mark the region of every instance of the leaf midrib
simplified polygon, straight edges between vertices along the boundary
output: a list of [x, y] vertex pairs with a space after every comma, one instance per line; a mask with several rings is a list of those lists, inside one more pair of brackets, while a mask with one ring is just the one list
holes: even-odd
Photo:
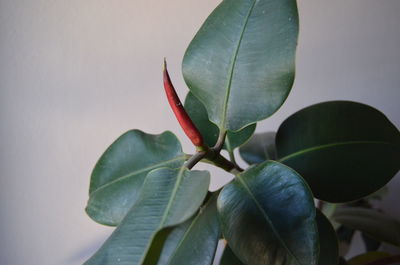
[[161, 218], [161, 220], [157, 229], [155, 229], [149, 241], [149, 243], [144, 251], [141, 259], [139, 263], [139, 264], [143, 264], [144, 261], [147, 255], [153, 241], [156, 235], [159, 231], [165, 227], [165, 223], [169, 214], [171, 208], [174, 200], [176, 196], [177, 192], [182, 181], [183, 180], [184, 172], [186, 168], [182, 166], [179, 171], [175, 182], [174, 187], [171, 193], [171, 197], [170, 198], [163, 214]]
[[[201, 216], [201, 209], [200, 211], [196, 217], [195, 217], [190, 225], [179, 242], [177, 246], [171, 255], [171, 256], [168, 261], [167, 264], [171, 264], [171, 262], [174, 258], [175, 257], [178, 250], [186, 239], [194, 225], [198, 222]], [[206, 207], [212, 202], [212, 199], [211, 199], [203, 206], [204, 211], [206, 211]]]
[[173, 159], [163, 161], [159, 163], [156, 163], [150, 166], [134, 171], [131, 172], [115, 179], [105, 184], [100, 186], [90, 193], [90, 196], [106, 188], [119, 182], [134, 176], [141, 173], [157, 168], [176, 161], [183, 160], [184, 160], [186, 156], [184, 154]]
[[263, 208], [254, 195], [249, 187], [240, 174], [236, 176], [238, 177], [237, 178], [250, 196], [262, 214], [269, 224], [272, 230], [279, 241], [287, 251], [295, 260], [297, 263], [297, 264], [301, 265], [300, 261], [298, 259], [292, 252], [289, 248], [281, 238], [280, 235], [273, 224], [268, 215], [264, 210]]
[[346, 145], [371, 144], [394, 145], [392, 144], [394, 143], [379, 141], [346, 141], [344, 142], [337, 142], [328, 144], [320, 145], [315, 146], [303, 149], [304, 150], [297, 151], [277, 160], [279, 162], [283, 163], [284, 161], [292, 158], [298, 156], [311, 152], [324, 149], [327, 148]]
[[234, 70], [236, 65], [236, 60], [240, 49], [244, 34], [245, 31], [250, 17], [257, 1], [253, 0], [253, 2], [245, 18], [245, 22], [244, 22], [242, 30], [241, 29], [239, 40], [238, 40], [236, 48], [231, 60], [231, 63], [228, 75], [229, 75], [228, 81], [227, 84], [225, 97], [224, 101], [222, 117], [221, 122], [222, 127], [221, 130], [225, 130], [226, 128], [226, 118], [227, 112], [228, 102], [230, 95], [231, 88], [233, 77]]

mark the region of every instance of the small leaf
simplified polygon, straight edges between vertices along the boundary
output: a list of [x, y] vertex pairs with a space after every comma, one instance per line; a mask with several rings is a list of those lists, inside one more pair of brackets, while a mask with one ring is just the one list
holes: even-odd
[[265, 132], [267, 133], [254, 134], [250, 140], [244, 145], [239, 149], [240, 154], [244, 161], [251, 165], [252, 164], [258, 164], [263, 162], [267, 160], [275, 160], [276, 158], [275, 137], [276, 133], [272, 132]]
[[210, 120], [222, 130], [236, 131], [270, 116], [283, 104], [291, 89], [294, 79], [295, 59], [298, 31], [298, 16], [296, 0], [224, 0], [212, 13], [207, 19], [190, 44], [184, 56], [182, 67], [184, 78], [189, 88], [193, 93], [206, 107]]
[[252, 167], [237, 176], [235, 180], [224, 187], [219, 196], [218, 207], [223, 235], [238, 258], [247, 265], [256, 264], [283, 265], [316, 265], [318, 260], [318, 235], [315, 217], [315, 209], [312, 195], [306, 183], [295, 171], [277, 162], [267, 161], [261, 164]]
[[205, 171], [190, 171], [184, 168], [178, 169], [161, 168], [151, 171], [147, 176], [137, 202], [130, 210], [120, 224], [99, 250], [84, 264], [87, 265], [102, 265], [107, 264], [130, 265], [137, 265], [142, 264], [151, 245], [158, 231], [164, 228], [179, 224], [189, 219], [197, 210], [206, 196], [210, 178], [209, 173]]
[[398, 171], [400, 167], [400, 134], [396, 127], [379, 111], [367, 105], [348, 101], [331, 101], [310, 106], [297, 112], [285, 120], [278, 130], [276, 138], [276, 145], [279, 161], [291, 167], [301, 174], [310, 185], [315, 196], [319, 199], [330, 202], [346, 202], [362, 198], [382, 188]]
[[353, 229], [359, 230], [367, 234], [374, 239], [395, 245], [400, 247], [400, 222], [386, 215], [375, 210], [362, 208], [350, 207], [342, 208], [337, 209], [333, 217], [335, 221]]
[[357, 256], [350, 259], [348, 262], [349, 265], [364, 265], [369, 263], [375, 261], [379, 260], [383, 258], [390, 257], [390, 254], [382, 252], [369, 252]]
[[[207, 112], [204, 106], [193, 94], [189, 92], [185, 100], [184, 106], [187, 112], [201, 133], [207, 145], [211, 147], [214, 146], [217, 141], [219, 133], [219, 128], [208, 119]], [[228, 131], [225, 143], [223, 148], [229, 151], [232, 151], [247, 141], [251, 137], [255, 130], [257, 124], [252, 124], [237, 132]]]
[[173, 168], [178, 168], [184, 163], [185, 158], [178, 140], [172, 132], [165, 132], [159, 135], [151, 135], [138, 130], [131, 130], [121, 136], [106, 150], [97, 163], [92, 173], [89, 193], [90, 195], [86, 211], [93, 220], [102, 224], [114, 226], [118, 225], [135, 202], [142, 186], [147, 173], [154, 169], [167, 166]]
[[222, 256], [219, 265], [244, 265], [236, 256], [233, 252], [229, 246], [230, 245], [226, 245]]
[[339, 261], [339, 250], [338, 241], [335, 230], [333, 228], [329, 220], [317, 209], [316, 221], [317, 220], [320, 248], [319, 258], [318, 265], [337, 265]]

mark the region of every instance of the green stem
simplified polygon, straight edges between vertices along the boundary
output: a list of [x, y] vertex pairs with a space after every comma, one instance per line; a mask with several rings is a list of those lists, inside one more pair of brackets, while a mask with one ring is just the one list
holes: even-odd
[[220, 131], [217, 142], [216, 143], [214, 147], [212, 148], [214, 152], [219, 153], [220, 153], [221, 150], [225, 141], [226, 136], [227, 132], [226, 130], [220, 130]]
[[241, 169], [239, 165], [237, 163], [235, 157], [234, 152], [230, 150], [231, 151], [228, 151], [229, 156], [230, 160], [235, 166], [237, 168]]

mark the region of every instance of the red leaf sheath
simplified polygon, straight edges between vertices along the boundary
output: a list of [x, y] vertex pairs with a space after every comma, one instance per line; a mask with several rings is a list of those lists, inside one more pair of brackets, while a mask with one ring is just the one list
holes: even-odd
[[185, 110], [180, 100], [170, 79], [167, 69], [166, 62], [164, 61], [163, 77], [164, 81], [164, 86], [168, 101], [178, 121], [182, 128], [185, 133], [195, 146], [203, 146], [203, 139], [200, 133]]

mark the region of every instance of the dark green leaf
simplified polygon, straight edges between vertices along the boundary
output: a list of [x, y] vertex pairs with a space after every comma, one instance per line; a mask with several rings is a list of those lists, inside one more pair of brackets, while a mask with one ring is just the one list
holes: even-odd
[[179, 224], [190, 218], [197, 210], [206, 196], [210, 178], [209, 173], [205, 171], [189, 171], [184, 168], [179, 169], [159, 168], [150, 172], [147, 176], [137, 202], [129, 211], [120, 224], [99, 250], [84, 265], [112, 265], [116, 264], [121, 265], [137, 265], [142, 264], [154, 238], [161, 229]]
[[272, 132], [265, 132], [267, 133], [254, 134], [250, 140], [244, 145], [239, 149], [240, 154], [244, 161], [251, 165], [252, 164], [256, 164], [261, 163], [267, 160], [275, 160], [276, 158], [275, 137], [276, 133]]
[[230, 245], [226, 245], [222, 256], [221, 258], [220, 265], [244, 265], [236, 256], [233, 252], [229, 246]]
[[178, 140], [171, 132], [165, 132], [159, 135], [151, 135], [138, 130], [131, 130], [121, 136], [106, 150], [97, 163], [92, 173], [90, 187], [90, 196], [86, 211], [91, 218], [99, 223], [114, 226], [118, 225], [135, 202], [142, 186], [147, 173], [156, 168], [165, 167], [178, 168], [184, 163], [185, 158]]
[[297, 44], [298, 26], [298, 14], [295, 0], [224, 0], [213, 12], [205, 22], [189, 46], [185, 54], [182, 65], [184, 78], [189, 88], [200, 100], [206, 107], [210, 120], [224, 130], [236, 131], [248, 125], [269, 117], [279, 108], [287, 97], [293, 84], [295, 64], [295, 49]]
[[[204, 106], [193, 94], [189, 92], [186, 98], [184, 105], [186, 110], [198, 129], [201, 133], [205, 141], [208, 146], [214, 146], [217, 141], [219, 133], [219, 128], [208, 119], [207, 112]], [[253, 134], [257, 124], [252, 124], [241, 130], [237, 132], [228, 131], [225, 143], [223, 148], [229, 151], [232, 151], [247, 141], [251, 136]]]
[[223, 234], [235, 254], [247, 265], [258, 264], [281, 265], [317, 265], [319, 251], [317, 226], [315, 219], [315, 208], [312, 195], [306, 183], [295, 171], [277, 162], [267, 161], [261, 164], [252, 167], [237, 176], [235, 180], [223, 188], [218, 199], [218, 208]]
[[331, 202], [344, 202], [359, 199], [380, 189], [397, 173], [400, 167], [400, 134], [396, 127], [379, 111], [367, 105], [348, 101], [333, 101], [314, 105], [301, 110], [294, 114], [284, 121], [277, 132], [276, 145], [279, 161], [290, 166], [302, 175], [310, 185], [315, 196], [320, 199]]
[[[216, 205], [216, 201], [218, 196], [216, 193], [208, 202], [205, 206], [203, 206], [197, 216], [182, 224], [175, 229], [184, 230], [184, 233], [172, 231], [171, 237], [167, 238], [161, 257], [157, 265], [208, 265], [212, 264], [220, 234], [220, 229]], [[183, 225], [183, 229], [179, 227]], [[180, 233], [180, 237], [176, 235]]]
[[335, 230], [333, 228], [330, 222], [321, 212], [317, 210], [316, 220], [317, 220], [320, 248], [319, 258], [318, 265], [337, 265], [339, 261], [339, 250], [338, 241]]
[[392, 244], [400, 247], [400, 222], [386, 215], [375, 210], [362, 208], [350, 207], [343, 207], [337, 209], [332, 217], [335, 221], [353, 229], [359, 230], [367, 234], [373, 238], [377, 240]]
[[365, 253], [352, 258], [348, 262], [349, 265], [364, 265], [374, 261], [380, 260], [380, 259], [389, 257], [390, 256], [388, 253], [380, 252], [367, 252], [369, 253]]

